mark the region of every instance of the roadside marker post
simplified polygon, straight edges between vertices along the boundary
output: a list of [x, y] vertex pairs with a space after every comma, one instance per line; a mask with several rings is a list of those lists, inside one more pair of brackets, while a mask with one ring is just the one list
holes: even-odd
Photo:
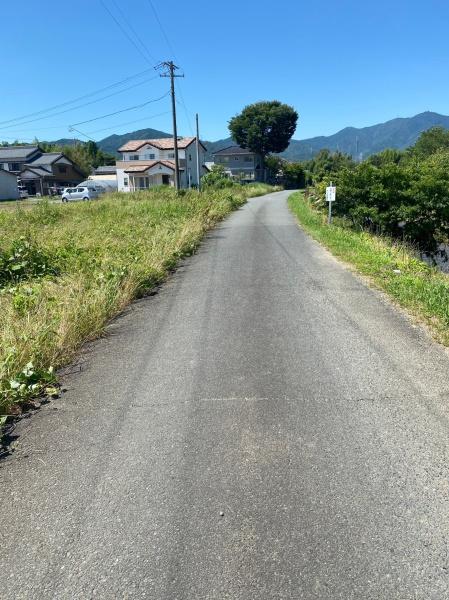
[[336, 188], [330, 181], [330, 186], [326, 187], [326, 200], [329, 204], [328, 219], [329, 226], [332, 222], [332, 204], [336, 199]]

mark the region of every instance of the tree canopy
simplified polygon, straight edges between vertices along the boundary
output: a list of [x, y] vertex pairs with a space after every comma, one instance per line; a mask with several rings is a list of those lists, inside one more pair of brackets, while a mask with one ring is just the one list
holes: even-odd
[[449, 131], [441, 127], [434, 127], [422, 133], [414, 145], [410, 150], [412, 155], [424, 158], [429, 156], [441, 150], [449, 150]]
[[297, 112], [290, 106], [275, 100], [259, 102], [246, 106], [240, 114], [233, 117], [229, 122], [229, 130], [234, 141], [242, 147], [247, 148], [265, 158], [270, 153], [279, 153], [286, 149], [296, 129], [298, 117]]

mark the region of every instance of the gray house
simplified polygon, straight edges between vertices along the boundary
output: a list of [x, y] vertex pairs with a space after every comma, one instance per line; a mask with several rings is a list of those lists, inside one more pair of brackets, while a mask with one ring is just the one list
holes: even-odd
[[261, 181], [262, 171], [261, 167], [262, 161], [260, 156], [250, 150], [234, 145], [218, 151], [213, 154], [214, 164], [222, 165], [230, 176], [244, 182]]
[[37, 145], [0, 147], [0, 169], [19, 178], [20, 182], [27, 190], [30, 195], [56, 193], [58, 188], [74, 186], [84, 179], [84, 175], [75, 163], [61, 152], [46, 153]]
[[45, 195], [57, 193], [58, 188], [70, 187], [78, 185], [85, 177], [76, 164], [62, 153], [57, 152], [55, 153], [43, 153], [28, 163], [24, 165], [20, 173], [20, 179], [22, 184], [26, 187], [29, 194], [34, 195], [38, 194]]
[[19, 193], [18, 189], [17, 176], [14, 174], [0, 168], [0, 200], [14, 200], [19, 198]]
[[26, 163], [30, 163], [41, 155], [42, 151], [37, 144], [33, 146], [12, 146], [0, 147], [0, 169], [14, 173], [18, 175]]

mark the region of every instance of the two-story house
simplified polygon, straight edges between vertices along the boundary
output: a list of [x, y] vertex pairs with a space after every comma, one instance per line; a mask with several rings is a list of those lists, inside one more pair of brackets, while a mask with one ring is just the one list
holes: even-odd
[[223, 166], [228, 175], [243, 182], [247, 182], [260, 181], [262, 174], [262, 160], [260, 156], [249, 150], [236, 145], [233, 145], [213, 153], [214, 163]]
[[26, 163], [30, 163], [42, 154], [41, 148], [37, 145], [23, 145], [19, 146], [10, 146], [0, 147], [0, 169], [14, 173], [18, 175]]
[[6, 171], [19, 177], [21, 184], [25, 186], [30, 195], [46, 195], [58, 188], [76, 185], [84, 179], [84, 175], [76, 164], [62, 153], [46, 153], [37, 145], [12, 146], [0, 147], [0, 169]]
[[[172, 138], [164, 138], [160, 139], [131, 140], [118, 149], [123, 156], [116, 162], [118, 190], [127, 192], [145, 189], [160, 185], [174, 185], [175, 173], [174, 150], [174, 142]], [[180, 188], [187, 188], [198, 185], [197, 172], [196, 137], [178, 138], [178, 151], [180, 182]], [[200, 141], [200, 178], [205, 172], [204, 161], [206, 148]]]
[[82, 172], [76, 164], [62, 153], [43, 153], [31, 162], [24, 165], [19, 175], [22, 184], [26, 187], [29, 194], [34, 195], [37, 193], [43, 195], [48, 195], [56, 192], [59, 188], [70, 187], [79, 184], [85, 177]]

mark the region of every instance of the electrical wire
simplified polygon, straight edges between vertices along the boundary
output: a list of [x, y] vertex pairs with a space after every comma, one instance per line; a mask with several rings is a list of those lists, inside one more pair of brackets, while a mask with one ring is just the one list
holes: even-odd
[[180, 83], [178, 83], [177, 86], [181, 100], [176, 102], [181, 105], [184, 111], [184, 113], [186, 117], [187, 123], [190, 130], [192, 136], [195, 137], [197, 133], [195, 133], [189, 116], [189, 112], [185, 103]]
[[138, 109], [143, 107], [147, 105], [161, 100], [166, 97], [171, 93], [169, 89], [164, 95], [158, 98], [150, 100], [140, 104], [117, 111], [91, 119], [80, 122], [72, 124], [68, 127], [72, 127], [83, 124], [88, 123], [119, 114], [132, 110]]
[[160, 20], [158, 14], [152, 1], [153, 0], [147, 0], [147, 1], [151, 8], [158, 24], [166, 43], [169, 50], [172, 54], [175, 59], [177, 60], [176, 54], [170, 41]]
[[142, 40], [136, 31], [133, 26], [129, 21], [126, 15], [122, 10], [115, 0], [111, 0], [114, 5], [120, 14], [122, 19], [127, 25], [130, 30], [133, 34], [136, 39], [147, 54], [150, 59], [154, 64], [158, 60], [152, 55], [147, 46]]
[[171, 111], [166, 111], [164, 112], [149, 116], [130, 121], [125, 122], [104, 128], [99, 129], [92, 131], [89, 132], [89, 134], [93, 134], [105, 131], [122, 127], [127, 125], [136, 123], [149, 120], [155, 118], [169, 114], [171, 114]]
[[102, 97], [77, 106], [66, 109], [52, 114], [39, 117], [20, 123], [13, 124], [0, 127], [0, 130], [8, 129], [43, 120], [51, 118], [74, 111], [79, 109], [102, 101], [111, 97], [129, 90], [154, 80], [157, 79], [157, 75], [151, 78], [128, 87], [117, 91]]
[[93, 92], [83, 95], [72, 100], [67, 101], [63, 103], [55, 105], [49, 108], [40, 110], [35, 112], [24, 115], [11, 119], [0, 121], [0, 125], [16, 121], [20, 121], [24, 119], [62, 108], [69, 105], [93, 96], [118, 86], [128, 82], [129, 81], [147, 74], [153, 71], [153, 69], [146, 69], [138, 73], [130, 76], [122, 80], [99, 89]]
[[134, 40], [128, 33], [126, 30], [110, 10], [104, 1], [105, 0], [100, 0], [101, 4], [111, 17], [122, 32], [130, 42], [136, 49], [146, 62], [150, 62], [145, 54], [142, 50]]

